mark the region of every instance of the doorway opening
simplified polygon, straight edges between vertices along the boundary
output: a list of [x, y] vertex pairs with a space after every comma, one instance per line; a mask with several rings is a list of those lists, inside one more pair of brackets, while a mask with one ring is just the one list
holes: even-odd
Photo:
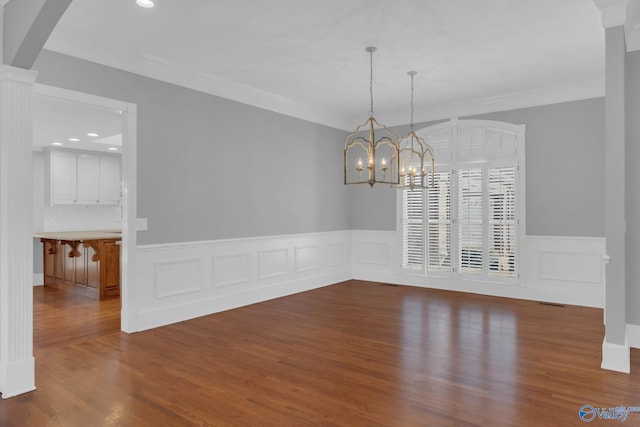
[[[99, 333], [116, 325], [118, 330], [129, 332], [128, 322], [130, 287], [136, 251], [136, 125], [137, 117], [135, 104], [40, 84], [33, 86], [33, 100], [34, 234], [91, 231], [104, 232], [109, 239], [81, 237], [67, 240], [34, 238], [34, 285], [44, 284], [46, 275], [51, 283], [59, 281], [63, 289], [68, 283], [71, 287], [63, 292], [69, 297], [48, 297], [50, 305], [68, 313], [59, 319], [61, 325], [73, 325], [69, 332], [80, 337], [88, 333]], [[34, 318], [42, 313], [44, 293], [42, 289], [34, 288]], [[54, 261], [54, 240], [62, 245], [63, 256]], [[51, 159], [51, 153], [62, 153], [62, 162], [54, 163]], [[103, 252], [102, 241], [111, 244], [110, 252]], [[84, 329], [75, 324], [88, 322], [93, 326]], [[107, 256], [111, 257], [118, 252], [112, 264], [107, 263]], [[69, 316], [69, 304], [73, 304], [74, 316]], [[53, 164], [58, 164], [57, 172], [50, 169]], [[57, 262], [56, 278], [52, 267]], [[34, 331], [34, 342], [38, 336], [40, 331]], [[51, 185], [55, 181], [64, 185]]]

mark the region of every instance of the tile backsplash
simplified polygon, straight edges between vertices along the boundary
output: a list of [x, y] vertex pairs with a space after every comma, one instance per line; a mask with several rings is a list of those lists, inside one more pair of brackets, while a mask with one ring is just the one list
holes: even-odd
[[99, 206], [67, 207], [56, 206], [54, 207], [45, 207], [43, 212], [44, 216], [44, 232], [57, 231], [107, 230], [121, 229], [120, 207], [116, 206], [98, 207]]

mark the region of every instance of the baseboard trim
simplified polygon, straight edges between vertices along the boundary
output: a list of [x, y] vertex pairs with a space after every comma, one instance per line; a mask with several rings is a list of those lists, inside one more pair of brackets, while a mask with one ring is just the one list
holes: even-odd
[[0, 360], [0, 390], [3, 399], [9, 398], [35, 390], [35, 359], [31, 357], [27, 359], [8, 363]]
[[624, 373], [630, 373], [630, 350], [628, 336], [625, 333], [625, 342], [623, 345], [619, 344], [615, 344], [607, 342], [606, 337], [603, 341], [602, 348], [602, 361], [601, 368]]
[[42, 273], [34, 273], [33, 278], [33, 286], [43, 286], [44, 284], [44, 274]]
[[224, 311], [319, 288], [351, 279], [351, 273], [348, 268], [341, 271], [337, 271], [311, 278], [304, 278], [282, 282], [238, 292], [234, 292], [195, 301], [191, 301], [181, 304], [175, 304], [165, 307], [146, 310], [133, 310], [123, 314], [126, 318], [125, 332], [138, 332]]
[[631, 348], [640, 349], [640, 325], [627, 324], [626, 329], [629, 346]]

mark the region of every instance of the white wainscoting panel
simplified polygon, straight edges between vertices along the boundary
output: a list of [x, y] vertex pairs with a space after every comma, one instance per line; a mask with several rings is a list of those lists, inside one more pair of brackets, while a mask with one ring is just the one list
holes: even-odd
[[237, 285], [249, 282], [250, 278], [250, 255], [246, 251], [245, 253], [233, 254], [227, 254], [217, 255], [213, 257], [213, 286], [224, 286]]
[[203, 259], [199, 258], [193, 258], [191, 259], [179, 260], [159, 261], [155, 263], [156, 273], [156, 298], [162, 298], [199, 291], [203, 289]]
[[350, 261], [348, 255], [348, 245], [350, 244], [350, 240], [349, 242], [343, 242], [331, 243], [326, 246], [326, 258], [328, 266], [334, 266], [345, 265]]
[[298, 273], [306, 271], [318, 270], [323, 261], [323, 254], [321, 248], [316, 245], [312, 246], [295, 247], [295, 271]]
[[353, 278], [357, 279], [484, 294], [498, 296], [603, 308], [604, 304], [605, 260], [605, 239], [597, 237], [566, 237], [528, 236], [521, 249], [520, 276], [518, 284], [509, 284], [478, 282], [451, 277], [427, 276], [419, 272], [406, 272], [401, 267], [401, 241], [396, 231], [352, 231], [352, 264]]
[[156, 245], [138, 246], [137, 279], [131, 303], [130, 321], [133, 331], [147, 329], [320, 287], [351, 279], [356, 279], [533, 300], [598, 307], [604, 306], [605, 253], [605, 238], [527, 236], [522, 253], [521, 276], [518, 284], [487, 283], [455, 278], [425, 276], [419, 272], [408, 272], [401, 268], [401, 243], [396, 231], [372, 231], [354, 230], [347, 231]]
[[258, 275], [260, 279], [266, 279], [288, 275], [288, 251], [286, 247], [282, 249], [277, 249], [262, 251], [258, 251]]
[[604, 307], [605, 259], [606, 244], [604, 237], [567, 237], [545, 236], [527, 236], [526, 245], [527, 257], [524, 264], [526, 271], [526, 286], [553, 295], [563, 295], [560, 302], [597, 307]]
[[351, 279], [351, 231], [339, 231], [337, 232], [315, 233], [265, 237], [137, 246], [137, 278], [130, 303], [129, 323], [131, 332], [139, 331], [214, 313], [340, 282]]

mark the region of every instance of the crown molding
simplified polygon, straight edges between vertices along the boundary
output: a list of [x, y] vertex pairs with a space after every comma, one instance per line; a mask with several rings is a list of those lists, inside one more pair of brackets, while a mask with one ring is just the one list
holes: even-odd
[[[75, 51], [57, 43], [48, 43], [46, 49], [60, 53], [195, 90], [282, 114], [350, 132], [363, 117], [338, 115], [309, 106], [284, 97], [210, 74], [200, 72], [152, 55], [144, 55], [143, 60], [133, 64], [100, 56], [95, 52], [89, 55], [83, 52]], [[604, 96], [604, 79], [595, 79], [578, 85], [555, 87], [539, 90], [506, 94], [478, 99], [472, 99], [442, 104], [428, 108], [422, 108], [416, 113], [415, 123], [475, 115], [600, 97]], [[388, 126], [406, 125], [409, 121], [407, 116], [399, 112], [389, 112], [379, 111], [379, 118]]]
[[624, 26], [625, 39], [627, 52], [640, 50], [640, 0], [593, 0], [596, 6], [601, 10], [602, 16], [602, 23], [605, 28], [609, 28], [617, 26]]
[[243, 84], [215, 75], [202, 72], [150, 54], [145, 54], [134, 62], [104, 56], [95, 51], [89, 54], [85, 52], [70, 48], [64, 43], [50, 41], [45, 45], [45, 49], [136, 74], [206, 93], [289, 116], [343, 130], [352, 127], [345, 120], [343, 116], [319, 109], [276, 94]]
[[[577, 85], [569, 85], [561, 87], [556, 86], [540, 90], [527, 91], [483, 98], [456, 102], [444, 104], [425, 109], [416, 112], [415, 123], [449, 119], [453, 117], [465, 117], [504, 111], [548, 105], [594, 98], [604, 97], [605, 93], [604, 79], [594, 79]], [[408, 121], [406, 115], [392, 114], [381, 112], [378, 117], [388, 126], [406, 125]]]
[[626, 47], [628, 52], [640, 50], [640, 0], [630, 0], [627, 6], [627, 12], [625, 26]]
[[626, 21], [627, 9], [628, 0], [593, 0], [596, 6], [601, 10], [602, 16], [602, 23], [605, 28], [608, 28], [618, 26], [625, 25]]

